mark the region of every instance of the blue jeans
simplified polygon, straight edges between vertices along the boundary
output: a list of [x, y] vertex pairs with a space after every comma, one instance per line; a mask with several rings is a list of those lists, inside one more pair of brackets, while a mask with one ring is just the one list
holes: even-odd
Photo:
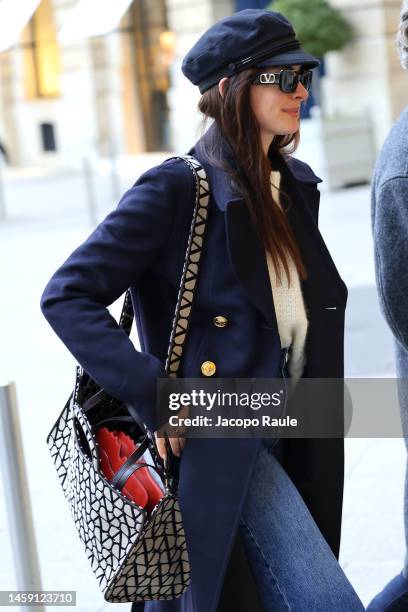
[[[273, 454], [272, 444], [270, 449], [262, 440], [256, 464], [241, 517], [239, 529], [242, 540], [251, 568], [258, 586], [261, 600], [266, 612], [356, 612], [365, 609], [341, 568], [330, 548], [324, 539], [295, 486]], [[267, 442], [279, 445], [279, 441], [270, 440]]]
[[[265, 612], [352, 612], [363, 611], [364, 607], [344, 573], [329, 546], [323, 537], [297, 489], [277, 459], [281, 443], [280, 439], [262, 439], [259, 452], [240, 520], [239, 531], [259, 592]], [[282, 379], [288, 377], [287, 368], [280, 367]]]
[[[408, 452], [408, 352], [396, 339], [394, 343], [396, 362], [396, 373], [398, 381], [398, 389], [402, 426], [405, 444]], [[406, 551], [403, 572], [404, 578], [408, 580], [408, 455], [407, 460], [405, 476], [404, 507], [404, 521], [405, 529]]]

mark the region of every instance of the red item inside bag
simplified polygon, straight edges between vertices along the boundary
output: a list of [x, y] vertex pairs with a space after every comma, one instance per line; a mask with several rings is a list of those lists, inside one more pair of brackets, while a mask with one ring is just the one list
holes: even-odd
[[[122, 431], [109, 431], [105, 426], [97, 431], [96, 438], [99, 447], [101, 471], [110, 482], [116, 473], [129, 457], [136, 451], [138, 447], [132, 439]], [[134, 472], [127, 480], [122, 492], [128, 499], [150, 512], [163, 496], [164, 492], [152, 476], [148, 467], [141, 467]], [[142, 457], [136, 462], [143, 464]]]

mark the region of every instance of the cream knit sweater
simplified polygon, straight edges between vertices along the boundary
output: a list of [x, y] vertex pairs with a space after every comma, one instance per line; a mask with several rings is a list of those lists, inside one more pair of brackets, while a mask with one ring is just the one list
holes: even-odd
[[[266, 251], [268, 269], [270, 278], [277, 321], [282, 348], [290, 348], [289, 353], [290, 357], [288, 367], [291, 378], [296, 379], [301, 377], [305, 364], [305, 345], [308, 323], [298, 272], [292, 259], [289, 260], [289, 267], [291, 282], [289, 287], [283, 266], [280, 264], [282, 283], [278, 285], [274, 267], [269, 253]], [[280, 206], [279, 192], [280, 180], [280, 172], [271, 171], [271, 187], [274, 200]]]

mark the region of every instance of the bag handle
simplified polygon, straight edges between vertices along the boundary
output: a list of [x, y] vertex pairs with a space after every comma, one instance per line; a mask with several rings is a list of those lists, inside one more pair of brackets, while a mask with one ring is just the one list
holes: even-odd
[[165, 472], [156, 466], [152, 464], [142, 463], [137, 463], [135, 459], [132, 464], [126, 465], [126, 463], [132, 459], [131, 455], [126, 462], [121, 467], [116, 473], [111, 481], [112, 486], [113, 486], [121, 491], [126, 484], [127, 480], [140, 468], [149, 467], [153, 468], [159, 475], [164, 482], [166, 489], [167, 487], [167, 480]]
[[208, 179], [205, 170], [193, 156], [187, 155], [182, 157], [192, 171], [196, 182], [196, 191], [194, 211], [190, 229], [189, 237], [175, 311], [165, 367], [165, 371], [168, 376], [176, 377], [180, 366], [184, 346], [191, 318], [192, 309], [199, 272], [199, 268], [207, 225], [210, 195]]

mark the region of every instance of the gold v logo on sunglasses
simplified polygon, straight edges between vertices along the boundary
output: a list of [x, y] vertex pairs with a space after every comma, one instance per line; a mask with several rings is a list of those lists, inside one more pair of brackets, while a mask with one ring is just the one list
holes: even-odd
[[311, 70], [309, 70], [299, 73], [294, 70], [284, 69], [277, 73], [260, 73], [252, 82], [252, 84], [269, 85], [273, 85], [278, 84], [281, 91], [288, 93], [292, 93], [297, 89], [299, 81], [307, 91], [310, 89], [313, 74]]

